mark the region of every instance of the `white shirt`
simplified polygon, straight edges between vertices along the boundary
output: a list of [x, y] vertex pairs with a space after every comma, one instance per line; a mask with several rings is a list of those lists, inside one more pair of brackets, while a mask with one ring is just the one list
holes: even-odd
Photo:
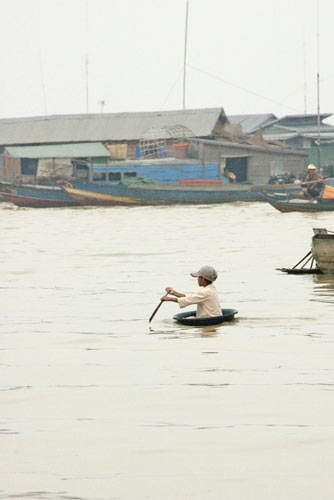
[[205, 287], [201, 287], [195, 294], [191, 295], [187, 295], [183, 297], [178, 298], [178, 302], [181, 309], [182, 308], [192, 304], [197, 304], [197, 310], [196, 317], [204, 317], [221, 316], [222, 314], [217, 291], [214, 285], [210, 284]]

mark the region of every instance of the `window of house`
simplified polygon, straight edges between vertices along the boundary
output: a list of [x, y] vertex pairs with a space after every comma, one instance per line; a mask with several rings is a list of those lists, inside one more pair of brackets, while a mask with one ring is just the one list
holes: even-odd
[[76, 164], [76, 168], [75, 173], [76, 171], [76, 176], [81, 179], [87, 179], [88, 181], [89, 173], [88, 166], [80, 164]]
[[105, 181], [106, 179], [106, 173], [104, 172], [94, 172], [93, 175], [93, 181]]
[[21, 161], [21, 175], [34, 175], [36, 174], [37, 166], [37, 161], [36, 159], [22, 158]]
[[121, 173], [119, 172], [109, 172], [108, 177], [109, 181], [121, 181]]
[[125, 172], [124, 175], [125, 178], [133, 177], [137, 177], [137, 173], [135, 172]]

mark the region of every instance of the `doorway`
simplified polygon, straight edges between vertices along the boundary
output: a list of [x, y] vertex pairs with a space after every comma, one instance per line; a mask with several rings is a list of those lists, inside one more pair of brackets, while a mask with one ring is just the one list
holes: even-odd
[[236, 182], [246, 182], [248, 179], [248, 158], [249, 157], [246, 156], [242, 157], [232, 157], [226, 158], [226, 167], [228, 171], [234, 173], [236, 177]]

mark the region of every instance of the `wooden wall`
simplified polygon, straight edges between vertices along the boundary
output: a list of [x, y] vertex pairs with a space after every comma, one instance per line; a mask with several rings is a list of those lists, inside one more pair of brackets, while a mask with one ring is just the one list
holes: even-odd
[[305, 171], [306, 165], [306, 156], [293, 154], [286, 152], [283, 153], [279, 151], [263, 151], [245, 147], [216, 145], [205, 143], [203, 146], [203, 154], [205, 162], [220, 162], [221, 157], [225, 157], [248, 156], [248, 181], [254, 183], [267, 183], [271, 175], [270, 172], [270, 168], [271, 162], [281, 162], [283, 171], [291, 172], [297, 175]]

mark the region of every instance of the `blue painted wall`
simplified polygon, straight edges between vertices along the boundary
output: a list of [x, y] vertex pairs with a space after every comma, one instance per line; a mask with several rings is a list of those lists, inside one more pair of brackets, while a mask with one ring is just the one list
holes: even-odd
[[[192, 164], [174, 165], [169, 164], [159, 165], [146, 164], [134, 165], [136, 164], [128, 165], [121, 164], [115, 165], [93, 165], [93, 173], [122, 173], [122, 177], [126, 173], [136, 172], [137, 176], [149, 179], [153, 179], [162, 184], [177, 184], [179, 180], [194, 180], [198, 179], [213, 180], [222, 180], [223, 183], [229, 183], [225, 177], [219, 175], [219, 166], [217, 163], [213, 164], [203, 164], [196, 163]], [[116, 185], [119, 181], [109, 182]]]

